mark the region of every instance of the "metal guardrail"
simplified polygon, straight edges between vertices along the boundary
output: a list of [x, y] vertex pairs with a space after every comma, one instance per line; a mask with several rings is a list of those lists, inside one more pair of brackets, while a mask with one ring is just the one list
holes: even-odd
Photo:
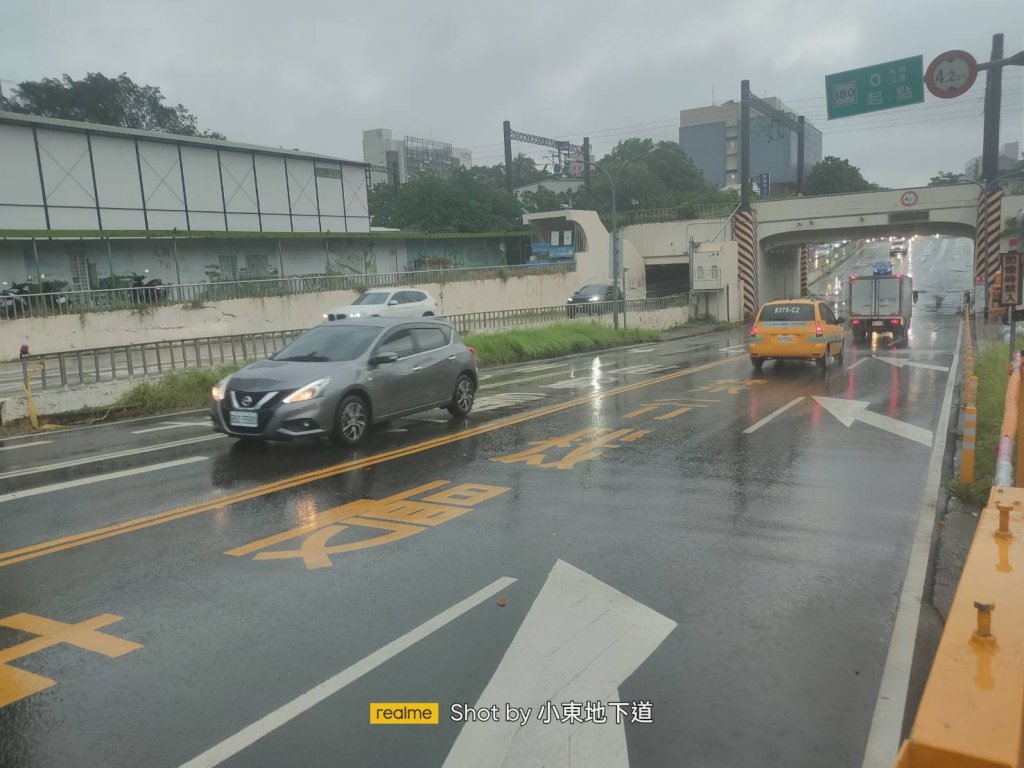
[[250, 360], [266, 357], [305, 331], [305, 329], [205, 337], [28, 355], [21, 357], [23, 375], [27, 376], [40, 362], [40, 383], [43, 390], [57, 387], [71, 387], [130, 378], [157, 376], [172, 372], [231, 364], [240, 365]]
[[[204, 337], [27, 355], [20, 358], [24, 377], [39, 367], [39, 381], [42, 389], [75, 387], [115, 380], [155, 376], [178, 371], [224, 365], [239, 365], [255, 359], [265, 358], [308, 329], [296, 329], [281, 331]], [[571, 317], [566, 305], [459, 314], [444, 317], [461, 333], [558, 322], [589, 321], [612, 313], [611, 302], [596, 302], [575, 308]], [[626, 308], [626, 316], [686, 305], [686, 296], [672, 296], [655, 299], [639, 299], [620, 302]]]
[[[1024, 458], [1019, 455], [1014, 482], [1013, 445], [1024, 432], [1022, 402], [1021, 352], [1014, 351], [1007, 385], [994, 484], [979, 520], [909, 737], [901, 746], [895, 768], [934, 766], [977, 768], [981, 766], [1024, 766], [1024, 567], [1024, 467]], [[973, 386], [965, 389], [969, 412], [974, 412], [973, 352], [968, 324], [968, 355], [964, 373]], [[968, 442], [965, 420], [965, 450]]]
[[[604, 316], [610, 317], [613, 313], [613, 301], [571, 305], [565, 304], [545, 307], [470, 313], [448, 316], [447, 318], [460, 333], [469, 333], [477, 331], [497, 330], [510, 326], [518, 326], [581, 320], [585, 321]], [[625, 310], [625, 316], [686, 305], [689, 299], [685, 294], [654, 299], [632, 299], [618, 302], [620, 311]]]
[[576, 271], [575, 259], [562, 262], [549, 262], [515, 265], [342, 275], [328, 274], [311, 276], [174, 285], [147, 286], [49, 293], [0, 294], [0, 319], [32, 318], [102, 311], [130, 309], [142, 310], [148, 307], [180, 304], [198, 306], [207, 302], [325, 292], [490, 279], [503, 279], [541, 274], [560, 274]]

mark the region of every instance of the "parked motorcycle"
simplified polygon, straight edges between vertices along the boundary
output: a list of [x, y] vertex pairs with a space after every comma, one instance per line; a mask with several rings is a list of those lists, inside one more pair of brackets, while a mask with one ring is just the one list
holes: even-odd
[[26, 317], [29, 313], [29, 290], [28, 283], [18, 283], [14, 282], [8, 283], [2, 282], [3, 288], [0, 292], [0, 314], [6, 318]]
[[134, 272], [130, 272], [132, 283], [131, 296], [133, 304], [144, 304], [161, 303], [164, 299], [166, 290], [161, 279], [157, 278], [146, 280], [149, 270], [147, 269], [143, 275]]

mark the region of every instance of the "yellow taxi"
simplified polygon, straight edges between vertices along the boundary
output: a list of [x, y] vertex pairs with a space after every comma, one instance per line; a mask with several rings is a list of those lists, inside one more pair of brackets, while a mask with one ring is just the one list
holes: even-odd
[[751, 330], [747, 346], [752, 365], [757, 370], [761, 369], [765, 360], [798, 359], [815, 361], [820, 368], [824, 369], [830, 356], [841, 366], [845, 350], [845, 340], [841, 325], [846, 319], [836, 316], [829, 304], [819, 300], [807, 298], [769, 301], [761, 306]]

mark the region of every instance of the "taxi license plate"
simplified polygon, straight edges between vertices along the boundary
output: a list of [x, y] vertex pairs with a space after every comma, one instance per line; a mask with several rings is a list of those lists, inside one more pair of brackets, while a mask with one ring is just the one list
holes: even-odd
[[776, 337], [779, 343], [791, 343], [793, 340], [793, 336], [789, 335], [781, 335]]
[[258, 414], [255, 412], [231, 411], [229, 414], [229, 424], [232, 426], [254, 428], [258, 427]]
[[882, 321], [873, 321], [872, 324], [873, 327], [884, 327], [884, 322]]

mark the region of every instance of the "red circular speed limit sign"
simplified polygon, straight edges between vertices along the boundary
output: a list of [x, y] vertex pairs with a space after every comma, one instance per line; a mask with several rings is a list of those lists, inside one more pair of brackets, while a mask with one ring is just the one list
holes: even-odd
[[936, 97], [948, 99], [962, 95], [971, 88], [977, 78], [978, 70], [977, 62], [971, 54], [961, 50], [951, 50], [939, 55], [930, 64], [924, 76], [925, 84], [930, 92]]
[[901, 205], [905, 207], [911, 207], [917, 204], [918, 200], [918, 194], [913, 190], [907, 190], [902, 193], [900, 199]]

